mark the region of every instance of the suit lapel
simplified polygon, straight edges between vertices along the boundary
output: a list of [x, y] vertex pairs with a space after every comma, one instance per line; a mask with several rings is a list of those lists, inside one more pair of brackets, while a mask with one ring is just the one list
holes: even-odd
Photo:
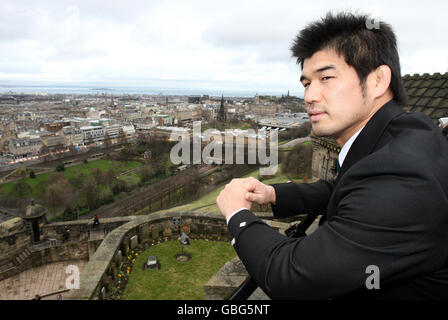
[[352, 145], [344, 161], [340, 171], [335, 181], [333, 191], [328, 204], [326, 214], [320, 219], [319, 226], [336, 213], [337, 204], [335, 198], [335, 191], [338, 186], [338, 182], [348, 169], [357, 162], [373, 152], [384, 131], [394, 117], [404, 112], [400, 105], [399, 105], [393, 100], [391, 100], [378, 110], [372, 117], [360, 133]]
[[338, 182], [346, 171], [357, 162], [374, 151], [375, 147], [387, 126], [388, 126], [390, 121], [397, 115], [404, 112], [402, 108], [393, 100], [391, 100], [378, 110], [372, 117], [360, 133], [352, 145], [344, 161], [337, 179]]

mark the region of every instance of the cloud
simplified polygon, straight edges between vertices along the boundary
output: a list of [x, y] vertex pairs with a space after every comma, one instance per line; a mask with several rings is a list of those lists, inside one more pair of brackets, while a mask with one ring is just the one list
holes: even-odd
[[110, 82], [139, 85], [159, 83], [188, 86], [247, 88], [257, 90], [272, 88], [282, 92], [302, 92], [299, 82], [299, 69], [291, 55], [289, 48], [297, 32], [307, 24], [323, 16], [329, 10], [337, 11], [346, 9], [369, 13], [390, 23], [397, 33], [403, 73], [445, 72], [448, 68], [448, 43], [443, 40], [448, 29], [445, 17], [448, 5], [443, 1], [410, 4], [404, 1], [378, 0], [372, 3], [356, 1], [346, 1], [336, 4], [331, 1], [315, 0], [308, 4], [291, 0], [263, 1], [243, 1], [229, 0], [222, 2], [199, 0], [179, 1], [116, 0], [104, 1], [92, 0], [66, 1], [54, 0], [30, 1], [3, 0], [0, 5], [0, 80], [43, 79], [50, 81], [83, 81]]

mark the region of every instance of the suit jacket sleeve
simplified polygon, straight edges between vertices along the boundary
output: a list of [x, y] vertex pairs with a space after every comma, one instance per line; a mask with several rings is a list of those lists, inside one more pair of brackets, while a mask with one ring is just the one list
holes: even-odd
[[334, 196], [338, 199], [337, 214], [333, 216], [309, 236], [296, 239], [286, 237], [273, 230], [247, 209], [232, 217], [228, 224], [229, 232], [235, 240], [234, 245], [236, 251], [251, 276], [271, 298], [294, 299], [324, 299], [341, 296], [365, 287], [367, 277], [366, 270], [368, 266], [375, 265], [380, 269], [381, 286], [402, 279], [412, 277], [436, 270], [442, 266], [447, 256], [447, 249], [439, 243], [446, 243], [448, 234], [444, 231], [448, 226], [445, 210], [441, 210], [446, 204], [445, 194], [432, 175], [415, 161], [398, 155], [374, 154], [354, 165], [340, 180]]
[[272, 185], [274, 187], [276, 195], [276, 204], [271, 205], [275, 218], [283, 218], [293, 216], [299, 214], [307, 214], [314, 213], [321, 214], [325, 209], [333, 189], [333, 183], [323, 180], [316, 181], [318, 182], [308, 184], [304, 183], [298, 184], [292, 182]]

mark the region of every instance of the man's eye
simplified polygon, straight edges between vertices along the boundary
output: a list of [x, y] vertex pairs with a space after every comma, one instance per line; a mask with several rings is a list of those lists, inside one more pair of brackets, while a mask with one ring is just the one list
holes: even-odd
[[303, 85], [305, 89], [306, 88], [310, 85], [309, 81], [308, 83], [304, 83]]
[[326, 77], [322, 77], [322, 80], [325, 81], [329, 80], [330, 79], [334, 77], [328, 76]]

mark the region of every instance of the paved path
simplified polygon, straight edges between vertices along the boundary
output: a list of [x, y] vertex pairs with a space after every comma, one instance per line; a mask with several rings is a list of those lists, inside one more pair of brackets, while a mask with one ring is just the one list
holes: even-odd
[[[69, 275], [65, 272], [68, 265], [77, 265], [81, 274], [87, 262], [86, 260], [75, 260], [73, 261], [69, 261], [53, 263], [30, 269], [10, 278], [0, 281], [0, 300], [28, 300], [34, 298], [37, 293], [42, 296], [56, 291], [66, 289], [65, 281]], [[48, 297], [48, 299], [54, 299], [57, 297], [53, 296], [52, 297]]]

